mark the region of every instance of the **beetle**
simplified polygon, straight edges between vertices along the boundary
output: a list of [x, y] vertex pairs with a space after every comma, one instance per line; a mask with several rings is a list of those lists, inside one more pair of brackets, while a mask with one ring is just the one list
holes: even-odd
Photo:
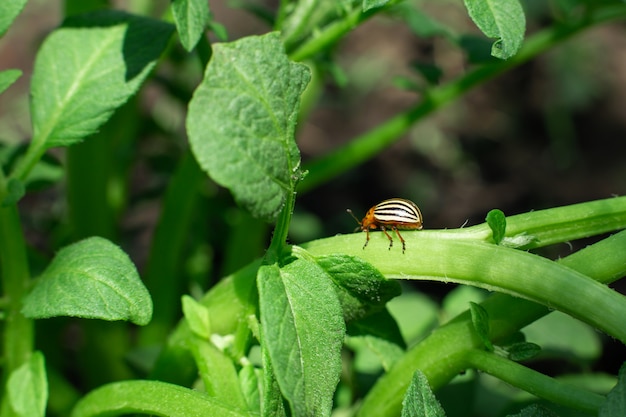
[[355, 231], [359, 229], [366, 232], [366, 241], [363, 247], [364, 250], [370, 240], [369, 233], [370, 229], [380, 228], [390, 241], [389, 250], [393, 244], [393, 239], [389, 233], [387, 233], [387, 229], [391, 229], [395, 232], [402, 243], [402, 251], [404, 254], [406, 245], [404, 240], [400, 234], [399, 229], [412, 230], [419, 230], [423, 228], [423, 218], [419, 208], [416, 204], [409, 200], [398, 198], [393, 198], [384, 201], [370, 208], [363, 219], [359, 221], [350, 209], [346, 209], [360, 225]]

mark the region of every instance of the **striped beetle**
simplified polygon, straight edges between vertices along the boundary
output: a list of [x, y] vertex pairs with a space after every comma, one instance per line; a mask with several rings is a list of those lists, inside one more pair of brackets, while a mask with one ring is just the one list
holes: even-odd
[[370, 229], [380, 228], [390, 241], [389, 249], [391, 249], [393, 242], [392, 236], [387, 233], [387, 229], [391, 229], [395, 232], [402, 243], [402, 252], [405, 253], [405, 241], [400, 234], [399, 229], [404, 229], [408, 230], [413, 229], [422, 229], [423, 225], [423, 219], [420, 210], [416, 204], [409, 200], [397, 198], [393, 198], [382, 202], [369, 209], [364, 218], [360, 222], [349, 208], [347, 210], [355, 219], [360, 226], [355, 231], [360, 229], [366, 232], [366, 241], [363, 247], [364, 250], [370, 240], [369, 233]]

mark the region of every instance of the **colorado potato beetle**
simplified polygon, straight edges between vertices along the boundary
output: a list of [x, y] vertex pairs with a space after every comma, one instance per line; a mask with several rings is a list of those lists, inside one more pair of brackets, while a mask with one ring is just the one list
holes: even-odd
[[397, 198], [393, 198], [382, 202], [369, 209], [364, 218], [360, 222], [349, 208], [347, 212], [351, 214], [360, 225], [356, 230], [360, 229], [366, 232], [366, 241], [363, 247], [364, 250], [370, 240], [369, 233], [370, 229], [380, 228], [390, 241], [389, 250], [393, 244], [393, 239], [386, 229], [391, 229], [395, 232], [402, 243], [402, 251], [404, 254], [406, 246], [405, 241], [400, 234], [399, 229], [409, 230], [422, 229], [423, 225], [423, 219], [420, 210], [416, 204], [409, 200]]

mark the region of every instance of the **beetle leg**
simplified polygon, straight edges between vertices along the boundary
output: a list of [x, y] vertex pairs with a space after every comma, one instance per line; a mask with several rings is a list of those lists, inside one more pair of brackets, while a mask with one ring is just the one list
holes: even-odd
[[370, 239], [369, 232], [369, 228], [365, 228], [364, 230], [366, 233], [366, 239], [365, 243], [363, 247], [364, 250], [368, 244]]
[[392, 228], [396, 233], [398, 237], [402, 243], [402, 252], [404, 255], [405, 251], [405, 241], [402, 237], [400, 233], [398, 228], [394, 226], [392, 226]]
[[[381, 225], [381, 228], [382, 230], [389, 240], [390, 241], [389, 250], [391, 249], [393, 244], [393, 240], [391, 236], [388, 234], [384, 225]], [[395, 229], [394, 225], [393, 227], [392, 225], [392, 229]]]

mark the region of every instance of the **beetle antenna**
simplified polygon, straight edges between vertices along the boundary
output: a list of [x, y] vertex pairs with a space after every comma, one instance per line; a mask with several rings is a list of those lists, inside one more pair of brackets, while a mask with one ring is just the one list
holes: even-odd
[[345, 210], [354, 218], [356, 222], [360, 225], [361, 223], [358, 219], [354, 214], [351, 209], [349, 209], [349, 208]]

